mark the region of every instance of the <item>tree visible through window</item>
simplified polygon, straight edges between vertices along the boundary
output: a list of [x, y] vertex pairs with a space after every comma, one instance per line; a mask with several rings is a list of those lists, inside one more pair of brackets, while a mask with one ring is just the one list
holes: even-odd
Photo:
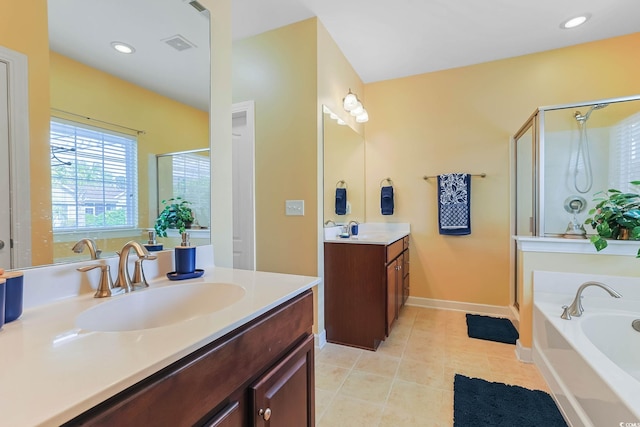
[[137, 228], [137, 141], [135, 137], [55, 118], [51, 123], [50, 143], [52, 156], [51, 165], [52, 199], [52, 219], [54, 231], [68, 231], [101, 228]]

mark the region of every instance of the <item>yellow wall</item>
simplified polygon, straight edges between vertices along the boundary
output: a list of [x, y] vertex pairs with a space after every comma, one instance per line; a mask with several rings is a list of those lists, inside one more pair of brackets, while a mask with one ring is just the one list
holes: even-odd
[[[316, 19], [310, 19], [233, 43], [233, 102], [255, 100], [255, 152], [256, 252], [257, 270], [312, 275], [317, 275], [317, 200], [316, 196], [317, 178], [317, 134]], [[285, 216], [285, 200], [305, 200], [305, 216]]]
[[[411, 296], [502, 306], [510, 304], [509, 273], [510, 228], [509, 173], [509, 140], [536, 107], [635, 94], [640, 93], [640, 82], [637, 71], [640, 67], [640, 32], [631, 35], [560, 49], [465, 67], [369, 84], [365, 86], [366, 103], [371, 119], [366, 125], [367, 221], [410, 222], [412, 235]], [[436, 180], [423, 181], [422, 176], [448, 172], [487, 173], [487, 179], [472, 178], [472, 235], [460, 237], [442, 236], [437, 232]], [[380, 216], [379, 205], [379, 181], [389, 175], [396, 185], [396, 213], [391, 217]]]
[[50, 184], [49, 162], [49, 81], [48, 77], [49, 63], [47, 4], [46, 0], [2, 2], [2, 20], [0, 26], [0, 45], [28, 56], [29, 114], [29, 134], [30, 140], [23, 143], [29, 144], [31, 180], [30, 185], [32, 195], [31, 202], [31, 219], [32, 247], [42, 249], [32, 255], [32, 265], [50, 264], [52, 260], [52, 241], [50, 217], [51, 210], [50, 197], [44, 197], [38, 190]]
[[359, 77], [340, 49], [320, 21], [317, 21], [317, 40], [318, 62], [317, 70], [318, 78], [318, 103], [326, 105], [335, 113], [349, 124], [359, 134], [364, 134], [364, 125], [356, 122], [354, 117], [350, 116], [342, 107], [342, 101], [349, 89], [358, 96], [360, 100], [364, 102], [364, 85]]

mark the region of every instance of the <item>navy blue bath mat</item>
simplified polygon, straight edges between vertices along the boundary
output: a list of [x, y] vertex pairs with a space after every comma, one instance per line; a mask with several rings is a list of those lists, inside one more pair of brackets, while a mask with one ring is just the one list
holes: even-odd
[[522, 387], [491, 382], [481, 379], [467, 377], [456, 373], [454, 381], [454, 427], [486, 427], [490, 426], [509, 427], [568, 427], [551, 396], [543, 391], [526, 389]]
[[467, 329], [469, 337], [498, 342], [511, 344], [515, 344], [519, 336], [517, 331], [509, 319], [503, 318], [497, 318], [479, 315], [466, 314]]

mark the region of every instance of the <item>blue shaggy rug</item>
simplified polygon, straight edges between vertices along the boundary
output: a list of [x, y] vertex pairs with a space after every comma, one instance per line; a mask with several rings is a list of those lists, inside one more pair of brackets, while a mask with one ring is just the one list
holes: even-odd
[[509, 319], [470, 314], [466, 314], [468, 337], [510, 344], [515, 344], [519, 336], [517, 331]]
[[490, 426], [507, 427], [568, 427], [555, 403], [549, 394], [538, 390], [530, 390], [522, 387], [490, 382], [482, 379], [467, 377], [456, 373], [454, 381], [454, 427], [486, 427]]

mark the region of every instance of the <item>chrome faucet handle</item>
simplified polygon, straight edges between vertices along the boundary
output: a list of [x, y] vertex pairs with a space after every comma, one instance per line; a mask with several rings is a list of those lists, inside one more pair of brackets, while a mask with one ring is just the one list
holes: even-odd
[[110, 274], [110, 269], [109, 265], [104, 265], [100, 264], [96, 265], [81, 267], [77, 268], [77, 271], [86, 272], [96, 268], [101, 268], [101, 273], [100, 280], [94, 297], [97, 298], [110, 297], [124, 292], [124, 289], [118, 289], [114, 288], [112, 280]]
[[560, 317], [565, 320], [569, 320], [571, 319], [571, 315], [569, 313], [569, 308], [567, 305], [563, 305], [565, 306], [562, 306], [563, 310], [563, 312], [561, 316]]

